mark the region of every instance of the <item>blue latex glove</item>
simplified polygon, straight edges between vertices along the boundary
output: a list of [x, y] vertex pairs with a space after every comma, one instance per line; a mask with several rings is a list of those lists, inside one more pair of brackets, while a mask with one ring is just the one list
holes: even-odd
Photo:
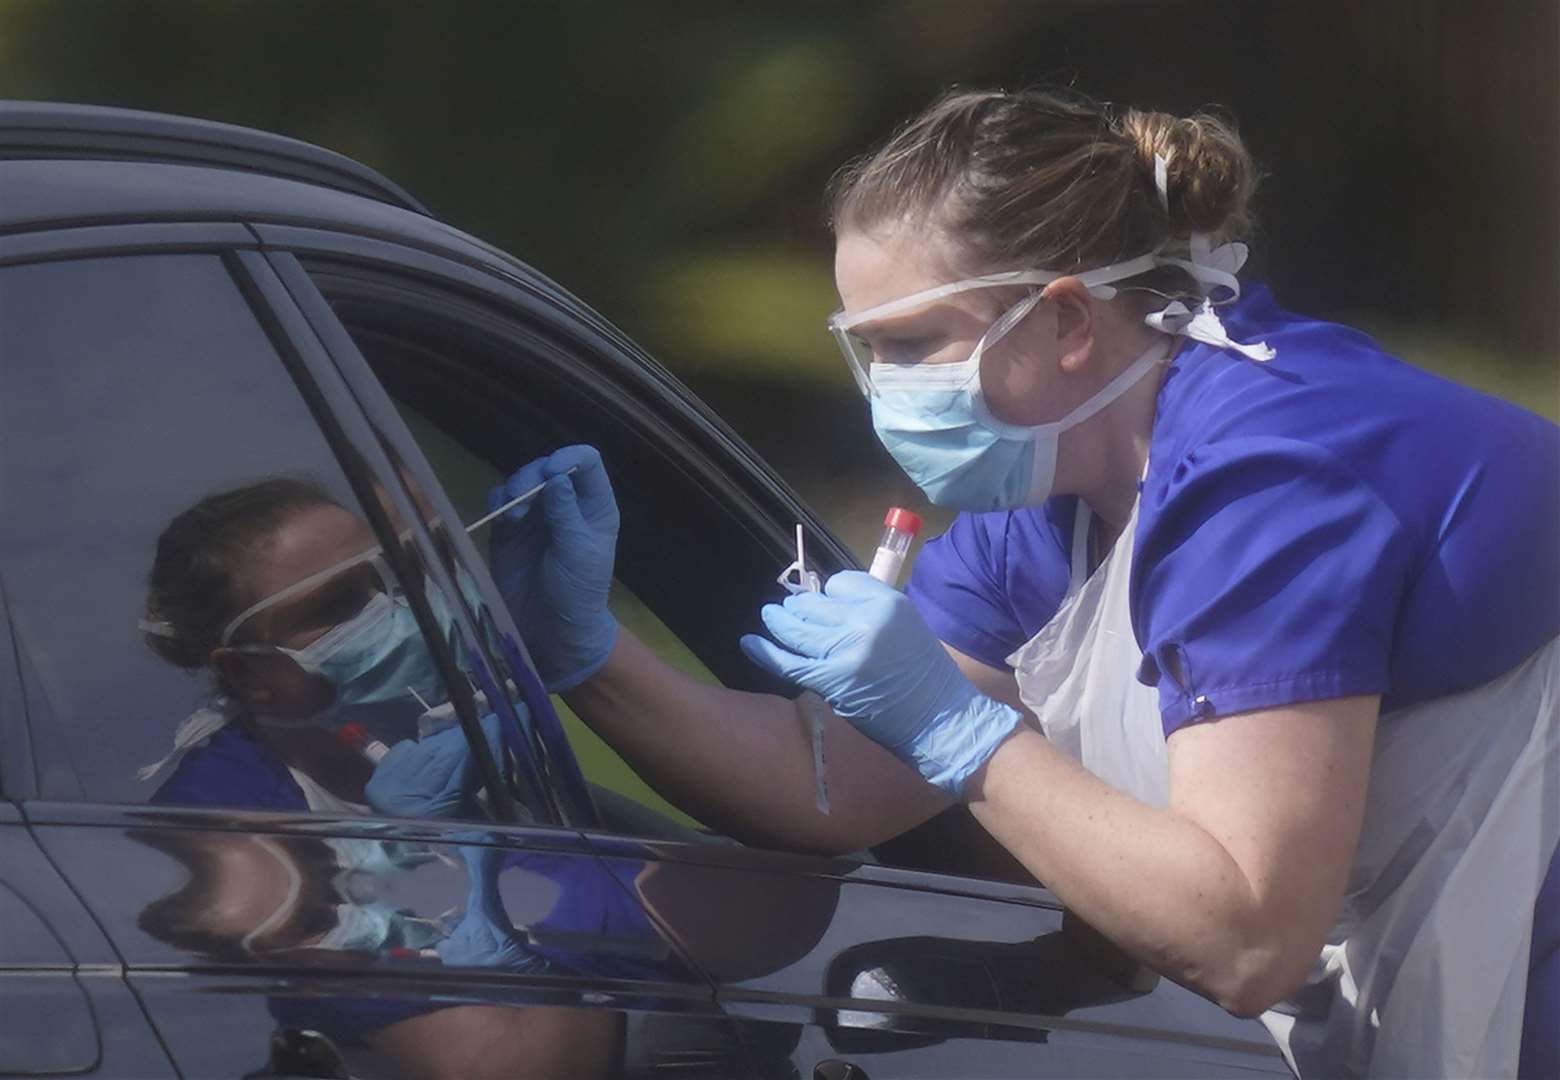
[[530, 951], [523, 936], [514, 927], [503, 906], [496, 882], [504, 854], [502, 849], [463, 845], [461, 851], [468, 868], [469, 888], [465, 910], [460, 921], [448, 937], [435, 947], [445, 965], [468, 967], [494, 967], [517, 972], [537, 972], [547, 968], [547, 962]]
[[820, 694], [841, 717], [919, 771], [927, 780], [955, 796], [1021, 722], [1019, 712], [981, 694], [964, 676], [905, 595], [859, 571], [845, 571], [830, 577], [822, 593], [800, 593], [761, 609], [762, 619], [779, 646], [757, 635], [745, 635], [740, 643], [747, 656], [761, 667]]
[[567, 691], [595, 674], [605, 664], [616, 638], [617, 624], [607, 608], [620, 516], [598, 451], [588, 446], [570, 446], [526, 465], [488, 495], [490, 511], [545, 482], [542, 494], [514, 508], [494, 523], [490, 546], [491, 573], [524, 639], [545, 687], [551, 692]]
[[[479, 817], [473, 798], [482, 782], [462, 728], [458, 724], [417, 740], [409, 739], [397, 742], [379, 762], [365, 787], [365, 797], [375, 812], [388, 816], [428, 818]], [[482, 730], [495, 762], [503, 763], [500, 722], [496, 714], [490, 713], [481, 718]]]

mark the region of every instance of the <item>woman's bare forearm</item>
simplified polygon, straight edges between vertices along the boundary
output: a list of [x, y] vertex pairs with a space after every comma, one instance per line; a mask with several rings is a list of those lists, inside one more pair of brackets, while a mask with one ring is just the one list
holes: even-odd
[[1294, 989], [1310, 967], [1338, 904], [1359, 830], [1376, 708], [1376, 699], [1360, 697], [1246, 714], [1187, 729], [1171, 742], [1171, 804], [1164, 808], [1151, 807], [1109, 786], [1034, 732], [1020, 728], [973, 779], [965, 794], [978, 821], [1073, 910], [1139, 960], [1241, 1015], [1254, 1015]]
[[566, 695], [570, 707], [664, 798], [716, 830], [748, 843], [833, 854], [861, 850], [913, 827], [950, 805], [946, 797], [818, 702], [824, 723], [830, 814], [824, 815], [817, 807], [809, 710], [803, 702], [706, 685], [667, 665], [627, 629], [622, 627], [608, 662], [598, 674]]

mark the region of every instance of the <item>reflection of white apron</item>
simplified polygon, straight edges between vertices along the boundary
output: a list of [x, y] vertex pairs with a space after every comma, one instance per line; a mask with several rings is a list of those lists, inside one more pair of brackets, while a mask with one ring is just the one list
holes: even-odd
[[[1534, 901], [1560, 834], [1560, 643], [1559, 639], [1484, 687], [1384, 715], [1378, 723], [1362, 831], [1339, 912], [1306, 985], [1262, 1017], [1297, 1073], [1307, 1076], [1513, 1076], [1519, 1051]], [[1053, 620], [1011, 657], [1021, 695], [1050, 739], [1102, 779], [1152, 805], [1165, 806], [1170, 782], [1156, 692], [1135, 679], [1141, 656], [1131, 625], [1128, 596], [1137, 508], [1108, 558], [1084, 581], [1089, 514], [1081, 506], [1074, 541], [1074, 586]]]

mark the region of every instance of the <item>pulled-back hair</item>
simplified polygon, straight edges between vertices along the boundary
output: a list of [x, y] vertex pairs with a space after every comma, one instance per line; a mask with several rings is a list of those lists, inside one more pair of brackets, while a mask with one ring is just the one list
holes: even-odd
[[341, 505], [316, 483], [299, 477], [277, 476], [208, 496], [173, 518], [159, 537], [148, 583], [145, 620], [160, 625], [165, 633], [147, 632], [144, 636], [149, 646], [167, 662], [190, 671], [205, 667], [225, 625], [240, 608], [235, 569], [241, 559], [264, 545], [284, 522], [298, 512], [315, 507]]
[[[1255, 166], [1231, 123], [1204, 112], [1185, 119], [1164, 113], [1114, 109], [1075, 95], [1032, 90], [1018, 92], [955, 90], [944, 95], [876, 151], [843, 167], [832, 180], [827, 195], [835, 234], [907, 222], [937, 230], [954, 243], [955, 256], [971, 272], [1024, 268], [1078, 272], [1154, 252], [1184, 256], [1191, 232], [1206, 233], [1213, 243], [1245, 237], [1252, 224], [1248, 203], [1258, 180]], [[1155, 154], [1166, 158], [1168, 207], [1162, 205], [1155, 183]]]

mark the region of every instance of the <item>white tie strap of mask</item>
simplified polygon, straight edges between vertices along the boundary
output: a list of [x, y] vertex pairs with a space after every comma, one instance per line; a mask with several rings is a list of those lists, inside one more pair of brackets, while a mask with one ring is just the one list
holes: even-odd
[[[1264, 342], [1244, 343], [1233, 341], [1216, 312], [1213, 300], [1209, 296], [1193, 311], [1182, 300], [1173, 300], [1160, 310], [1145, 316], [1145, 323], [1155, 329], [1174, 336], [1184, 336], [1220, 349], [1229, 349], [1257, 362], [1271, 361], [1277, 353]], [[1245, 243], [1231, 242], [1213, 248], [1206, 233], [1194, 232], [1189, 237], [1189, 259], [1155, 256], [1156, 264], [1175, 266], [1185, 271], [1211, 292], [1221, 291], [1220, 303], [1228, 303], [1240, 297], [1240, 285], [1237, 275], [1250, 253]], [[1154, 159], [1154, 180], [1161, 207], [1168, 213], [1168, 160], [1157, 153]]]

